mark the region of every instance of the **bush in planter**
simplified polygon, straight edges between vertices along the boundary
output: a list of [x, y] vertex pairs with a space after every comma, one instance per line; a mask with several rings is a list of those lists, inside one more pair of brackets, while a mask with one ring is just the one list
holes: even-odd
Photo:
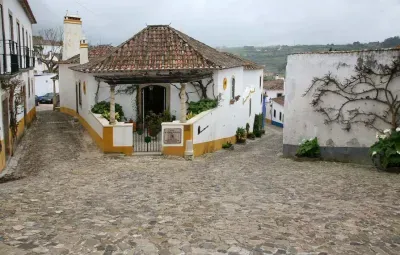
[[263, 135], [262, 134], [261, 130], [255, 130], [254, 133], [255, 137], [259, 138]]
[[317, 158], [320, 156], [320, 147], [318, 143], [318, 139], [316, 137], [313, 139], [307, 140], [303, 140], [303, 141], [300, 145], [297, 151], [296, 156], [300, 157]]
[[[95, 104], [91, 109], [92, 113], [101, 114], [105, 113], [110, 111], [110, 102], [102, 101], [100, 102]], [[121, 105], [116, 103], [115, 104], [115, 112], [118, 113], [119, 117], [118, 121], [124, 118], [124, 113]]]
[[192, 114], [196, 115], [204, 111], [206, 111], [217, 107], [218, 105], [218, 100], [210, 99], [201, 99], [200, 101], [196, 102], [190, 102], [188, 107], [187, 111], [192, 113]]
[[395, 130], [390, 130], [388, 129], [384, 131], [384, 134], [377, 134], [378, 141], [370, 147], [370, 154], [373, 161], [375, 165], [378, 169], [392, 171], [400, 171], [400, 127]]
[[[101, 116], [109, 121], [110, 121], [110, 112], [108, 111], [104, 111], [101, 115]], [[120, 121], [121, 119], [121, 118], [118, 112], [116, 112], [115, 115], [115, 119], [116, 121]]]
[[250, 132], [251, 133], [247, 133], [247, 138], [250, 139], [254, 140], [256, 136], [255, 134]]
[[236, 134], [237, 142], [238, 143], [244, 143], [246, 140], [246, 130], [243, 128], [237, 128]]
[[148, 129], [149, 135], [153, 137], [156, 137], [158, 133], [160, 133], [161, 132], [163, 119], [163, 114], [155, 114], [155, 113], [150, 111], [146, 117], [146, 122]]

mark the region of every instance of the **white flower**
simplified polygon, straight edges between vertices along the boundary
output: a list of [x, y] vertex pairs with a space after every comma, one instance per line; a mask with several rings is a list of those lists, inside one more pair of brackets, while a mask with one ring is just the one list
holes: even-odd
[[380, 135], [379, 138], [382, 139], [386, 139], [388, 137], [384, 134], [382, 135]]
[[376, 136], [377, 140], [380, 136], [380, 135], [377, 131]]
[[397, 127], [396, 130], [398, 132], [400, 132], [400, 127]]
[[372, 156], [376, 155], [378, 153], [375, 151], [373, 151]]
[[313, 138], [310, 138], [309, 141], [313, 141]]
[[384, 134], [390, 134], [391, 133], [391, 129], [385, 129], [384, 132]]
[[397, 151], [398, 154], [400, 154], [400, 151]]

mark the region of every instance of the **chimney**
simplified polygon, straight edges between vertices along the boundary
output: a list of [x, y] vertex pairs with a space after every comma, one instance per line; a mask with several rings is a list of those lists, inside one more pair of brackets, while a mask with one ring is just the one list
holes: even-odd
[[88, 55], [88, 44], [86, 38], [82, 38], [80, 41], [80, 64], [84, 64], [89, 62]]
[[62, 60], [66, 60], [78, 54], [80, 54], [80, 40], [82, 36], [82, 23], [81, 18], [77, 15], [71, 15], [67, 13], [64, 17], [64, 36], [63, 41]]

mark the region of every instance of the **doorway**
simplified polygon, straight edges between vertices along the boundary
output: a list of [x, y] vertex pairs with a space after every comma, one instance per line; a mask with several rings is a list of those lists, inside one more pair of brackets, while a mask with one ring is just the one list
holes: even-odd
[[144, 114], [146, 116], [150, 111], [157, 114], [160, 114], [164, 112], [166, 108], [166, 88], [162, 86], [154, 85], [149, 85], [151, 86], [144, 87], [142, 90], [142, 98]]
[[4, 139], [4, 147], [6, 148], [1, 148], [5, 150], [5, 154], [6, 160], [7, 162], [7, 160], [11, 154], [11, 150], [9, 140], [9, 100], [8, 98], [4, 98], [6, 99], [2, 100], [3, 123]]

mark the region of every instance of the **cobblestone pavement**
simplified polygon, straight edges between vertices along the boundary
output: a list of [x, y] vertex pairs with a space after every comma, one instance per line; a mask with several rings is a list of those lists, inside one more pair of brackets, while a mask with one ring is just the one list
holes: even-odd
[[[36, 174], [16, 181], [0, 184], [0, 254], [106, 254], [212, 254], [245, 255], [255, 254], [400, 254], [400, 175], [382, 173], [368, 167], [328, 162], [297, 162], [279, 157], [282, 141], [282, 133], [276, 129], [269, 128], [265, 137], [243, 146], [236, 146], [234, 151], [223, 151], [207, 155], [190, 162], [175, 158], [151, 157], [129, 157], [99, 154], [82, 130], [72, 126], [67, 129], [59, 129], [59, 124], [49, 124], [45, 113], [40, 113], [38, 124], [26, 138], [26, 146], [32, 146], [31, 151], [36, 151], [35, 157], [27, 157]], [[36, 132], [56, 149], [52, 150], [37, 142]], [[71, 121], [60, 113], [50, 113], [54, 121]], [[35, 166], [35, 158], [48, 159], [39, 161], [41, 165]], [[54, 144], [57, 139], [64, 149]], [[83, 139], [77, 141], [78, 133]]]

